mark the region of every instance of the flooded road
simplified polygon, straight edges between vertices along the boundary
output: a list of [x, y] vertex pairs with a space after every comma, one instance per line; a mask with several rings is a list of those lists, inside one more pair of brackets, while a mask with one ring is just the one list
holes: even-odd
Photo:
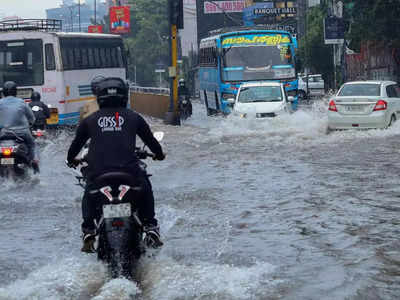
[[66, 152], [73, 135], [68, 132], [60, 132], [42, 148], [42, 171], [39, 177], [20, 185], [7, 181], [0, 184], [0, 300], [41, 299], [177, 299], [258, 299], [398, 299], [400, 295], [400, 219], [400, 179], [400, 122], [385, 130], [326, 132], [327, 119], [324, 105], [317, 102], [313, 107], [304, 108], [289, 116], [265, 120], [206, 117], [203, 105], [194, 103], [194, 116], [179, 127], [164, 125], [160, 120], [148, 119], [154, 131], [161, 130], [166, 133], [162, 142], [168, 158], [161, 162], [147, 161], [156, 200], [156, 211], [165, 245], [155, 256], [143, 258], [138, 273], [139, 285], [121, 278], [110, 280], [104, 267], [94, 256], [80, 253], [80, 198], [83, 190], [77, 185], [71, 170], [64, 166]]

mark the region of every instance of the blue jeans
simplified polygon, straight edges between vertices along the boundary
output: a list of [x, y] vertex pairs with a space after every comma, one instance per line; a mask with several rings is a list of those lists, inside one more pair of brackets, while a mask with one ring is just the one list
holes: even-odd
[[36, 158], [35, 143], [34, 139], [29, 129], [24, 131], [16, 131], [15, 134], [20, 137], [24, 140], [28, 148], [28, 155], [30, 160], [32, 160]]

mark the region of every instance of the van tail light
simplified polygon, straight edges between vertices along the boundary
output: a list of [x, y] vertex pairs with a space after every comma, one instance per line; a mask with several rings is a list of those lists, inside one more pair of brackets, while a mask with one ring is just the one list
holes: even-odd
[[378, 100], [373, 110], [373, 111], [377, 111], [386, 110], [387, 108], [387, 102], [383, 100]]
[[2, 147], [1, 150], [2, 155], [6, 156], [10, 156], [13, 152], [13, 148], [11, 147]]
[[334, 100], [332, 100], [329, 102], [329, 106], [328, 110], [331, 111], [337, 112], [337, 108], [335, 103]]

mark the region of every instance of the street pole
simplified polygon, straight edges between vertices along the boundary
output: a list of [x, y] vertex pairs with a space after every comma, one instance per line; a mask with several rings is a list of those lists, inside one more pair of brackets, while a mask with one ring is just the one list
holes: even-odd
[[96, 9], [97, 7], [96, 0], [94, 0], [94, 24], [97, 25], [96, 16]]
[[79, 20], [78, 18], [79, 22], [78, 20], [79, 24], [79, 32], [81, 32], [81, 12], [80, 8], [81, 8], [80, 4], [80, 0], [78, 2], [78, 12]]
[[[166, 124], [173, 125], [180, 125], [180, 118], [178, 112], [178, 107], [177, 102], [178, 104], [177, 81], [177, 24], [173, 24], [171, 21], [171, 17], [169, 17], [170, 39], [170, 43], [169, 48], [170, 46], [171, 60], [171, 67], [169, 68], [170, 86], [170, 102], [169, 107], [164, 120]], [[171, 8], [172, 0], [168, 0], [168, 16], [171, 16]]]

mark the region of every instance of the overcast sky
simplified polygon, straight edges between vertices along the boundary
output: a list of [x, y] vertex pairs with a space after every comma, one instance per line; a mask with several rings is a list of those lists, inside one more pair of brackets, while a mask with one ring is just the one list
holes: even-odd
[[0, 17], [11, 16], [17, 16], [23, 18], [34, 18], [32, 19], [41, 18], [45, 18], [46, 14], [45, 9], [57, 7], [62, 3], [62, 0], [0, 0]]

